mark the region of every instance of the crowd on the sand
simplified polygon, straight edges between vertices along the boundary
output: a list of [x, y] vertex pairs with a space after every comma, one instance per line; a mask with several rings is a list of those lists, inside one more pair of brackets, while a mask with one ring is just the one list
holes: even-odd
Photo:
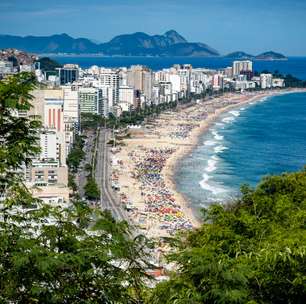
[[[192, 225], [190, 221], [185, 218], [180, 205], [175, 200], [173, 193], [166, 187], [164, 179], [161, 172], [164, 167], [167, 160], [175, 150], [174, 148], [160, 148], [148, 149], [139, 145], [137, 150], [141, 152], [131, 151], [128, 155], [135, 165], [134, 170], [131, 174], [131, 178], [138, 180], [140, 186], [141, 196], [144, 203], [142, 211], [134, 207], [125, 193], [120, 193], [121, 203], [125, 205], [136, 223], [138, 218], [138, 224], [142, 225], [147, 229], [150, 223], [155, 226], [157, 222], [159, 226], [154, 228], [167, 231], [167, 233], [172, 234], [181, 229], [191, 229]], [[114, 173], [114, 177], [116, 180], [116, 173]]]
[[[130, 218], [137, 225], [147, 231], [155, 231], [155, 236], [159, 231], [163, 231], [167, 234], [172, 234], [181, 229], [191, 229], [193, 226], [191, 221], [183, 211], [180, 203], [176, 201], [174, 192], [166, 186], [163, 169], [165, 168], [167, 159], [182, 145], [189, 144], [188, 138], [193, 129], [200, 126], [200, 122], [205, 120], [209, 114], [215, 113], [218, 109], [241, 102], [246, 96], [228, 96], [228, 98], [222, 98], [213, 100], [209, 100], [199, 104], [195, 107], [187, 108], [182, 111], [170, 111], [164, 113], [149, 124], [144, 130], [143, 136], [144, 140], [148, 139], [149, 141], [134, 146], [126, 151], [122, 157], [121, 148], [113, 149], [113, 164], [112, 183], [117, 191], [120, 202], [128, 212]], [[156, 147], [154, 143], [155, 138], [160, 144]]]
[[169, 135], [171, 138], [178, 139], [183, 139], [187, 138], [192, 130], [197, 126], [199, 126], [192, 123], [186, 123], [182, 124], [178, 124], [174, 129]]
[[136, 160], [136, 177], [141, 183], [141, 194], [144, 198], [145, 204], [145, 211], [151, 213], [156, 213], [163, 222], [163, 224], [158, 228], [169, 230], [168, 233], [178, 229], [192, 228], [191, 222], [185, 219], [180, 206], [176, 203], [172, 192], [168, 189], [167, 189], [161, 172], [165, 165], [166, 161], [175, 150], [172, 148], [165, 148], [163, 149], [147, 149], [144, 158], [139, 160], [136, 153], [132, 152], [130, 156]]

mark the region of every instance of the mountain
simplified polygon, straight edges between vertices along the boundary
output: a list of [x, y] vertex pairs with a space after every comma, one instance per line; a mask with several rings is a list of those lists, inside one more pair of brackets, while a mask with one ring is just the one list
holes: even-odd
[[165, 56], [192, 56], [194, 57], [199, 56], [197, 57], [219, 56], [219, 53], [214, 49], [205, 44], [201, 43], [178, 43], [170, 46], [163, 54]]
[[288, 58], [282, 54], [271, 51], [267, 51], [269, 52], [265, 52], [256, 56], [255, 59], [260, 60], [287, 60]]
[[102, 50], [104, 54], [111, 55], [141, 56], [213, 56], [219, 56], [218, 52], [207, 45], [202, 43], [191, 43], [189, 42], [175, 31], [169, 31], [162, 35], [157, 35], [151, 36], [141, 32], [125, 35], [121, 35], [116, 37], [109, 42], [102, 45]]
[[243, 60], [247, 59], [252, 60], [250, 59], [257, 60], [287, 60], [288, 58], [282, 54], [271, 51], [265, 52], [256, 56], [251, 55], [246, 53], [242, 51], [238, 51], [236, 52], [235, 52], [225, 55], [224, 58], [236, 59]]
[[56, 68], [58, 68], [62, 67], [62, 65], [54, 60], [51, 59], [47, 57], [41, 57], [43, 58], [39, 58], [36, 62], [39, 62], [40, 64], [40, 69], [43, 71], [56, 71]]
[[98, 52], [98, 48], [96, 44], [85, 38], [81, 38], [75, 39], [66, 34], [62, 34], [56, 35], [42, 37], [30, 36], [23, 37], [6, 35], [0, 35], [0, 48], [14, 48], [23, 50], [28, 52], [37, 53], [87, 53]]
[[242, 51], [238, 51], [231, 53], [224, 56], [225, 58], [238, 59], [253, 59], [254, 57], [255, 56], [246, 53]]
[[55, 35], [42, 37], [29, 36], [23, 37], [7, 35], [0, 35], [0, 48], [15, 48], [34, 53], [59, 53], [82, 54], [95, 54], [99, 53], [103, 55], [132, 56], [218, 56], [219, 54], [216, 50], [203, 43], [190, 43], [183, 37], [174, 30], [171, 30], [162, 35], [149, 35], [145, 33], [139, 32], [131, 34], [120, 35], [115, 37], [107, 43], [96, 43], [91, 40], [84, 38], [73, 38], [66, 34]]

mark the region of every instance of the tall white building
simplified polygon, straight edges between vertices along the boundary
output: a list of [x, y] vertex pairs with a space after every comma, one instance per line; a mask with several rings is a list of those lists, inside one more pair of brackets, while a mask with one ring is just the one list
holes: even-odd
[[180, 91], [184, 93], [184, 95], [187, 95], [190, 91], [190, 85], [191, 73], [192, 69], [191, 65], [175, 65], [174, 67], [176, 70], [180, 78]]
[[245, 61], [234, 61], [233, 64], [233, 76], [237, 76], [238, 75], [242, 72], [252, 72], [253, 70], [253, 65], [252, 61], [248, 60], [243, 60]]
[[174, 93], [178, 93], [180, 92], [181, 84], [180, 76], [176, 74], [169, 74], [169, 82], [171, 83], [172, 87], [172, 92]]
[[64, 92], [64, 105], [63, 110], [64, 122], [64, 126], [66, 146], [66, 154], [68, 155], [71, 149], [74, 142], [75, 134], [77, 134], [80, 128], [80, 114], [79, 107], [78, 88], [76, 87], [66, 86], [62, 88]]
[[190, 84], [190, 91], [191, 93], [200, 94], [204, 92], [210, 85], [211, 87], [212, 79], [212, 72], [206, 69], [200, 68], [196, 69], [193, 69], [191, 73]]
[[223, 84], [224, 76], [221, 74], [214, 74], [212, 80], [212, 85], [214, 90], [224, 89], [223, 88]]
[[120, 79], [119, 70], [108, 69], [104, 68], [100, 68], [98, 79], [94, 82], [94, 86], [98, 88], [103, 90], [103, 97], [107, 99], [108, 112], [112, 112], [114, 107], [118, 104], [119, 100], [119, 81]]
[[152, 97], [152, 93], [153, 77], [151, 69], [143, 72], [143, 94], [146, 98], [148, 102], [151, 101]]
[[78, 87], [65, 86], [63, 87], [62, 87], [64, 95], [64, 109], [63, 107], [64, 113], [64, 121], [66, 122], [73, 121], [77, 123], [79, 119], [79, 108], [78, 91]]
[[285, 82], [284, 79], [278, 78], [273, 78], [272, 81], [272, 86], [276, 88], [281, 88], [285, 86]]
[[174, 97], [177, 95], [173, 95], [172, 84], [171, 82], [160, 82], [159, 85], [159, 97], [161, 102], [163, 103], [167, 103], [173, 101], [175, 101], [176, 98]]
[[58, 148], [56, 132], [51, 130], [42, 130], [40, 134], [40, 149], [41, 147], [40, 158], [41, 160], [45, 159], [49, 159], [56, 160], [59, 158], [58, 152]]
[[152, 97], [153, 75], [151, 70], [144, 66], [140, 65], [133, 65], [135, 66], [131, 66], [131, 68], [127, 70], [127, 85], [134, 88], [136, 90], [140, 91], [145, 97], [148, 101], [151, 101]]
[[125, 86], [121, 86], [119, 89], [119, 105], [123, 104], [127, 104], [133, 107], [135, 102], [135, 91], [133, 87]]
[[273, 77], [272, 74], [260, 74], [260, 84], [262, 89], [264, 89], [271, 88], [272, 86], [272, 81]]

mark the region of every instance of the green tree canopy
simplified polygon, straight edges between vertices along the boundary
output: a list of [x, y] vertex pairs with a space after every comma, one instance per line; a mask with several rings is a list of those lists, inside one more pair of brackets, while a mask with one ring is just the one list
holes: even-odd
[[62, 66], [61, 64], [56, 61], [51, 59], [48, 57], [41, 57], [43, 58], [39, 58], [36, 62], [39, 62], [40, 64], [40, 69], [44, 71], [52, 72], [56, 72], [56, 68], [61, 68]]
[[11, 76], [1, 81], [0, 82], [0, 193], [5, 191], [6, 188], [11, 186], [14, 181], [20, 182], [20, 173], [18, 170], [22, 170], [22, 165], [28, 164], [33, 156], [35, 156], [40, 150], [36, 143], [38, 136], [38, 131], [41, 125], [40, 121], [32, 117], [28, 118], [17, 115], [18, 111], [28, 111], [31, 107], [30, 101], [32, 97], [29, 92], [35, 87], [36, 82], [34, 74], [25, 73], [21, 73], [15, 76]]
[[30, 192], [24, 187], [18, 171], [24, 163], [30, 164], [32, 158], [39, 150], [36, 144], [37, 135], [40, 125], [34, 120], [17, 117], [16, 110], [29, 110], [30, 92], [36, 83], [31, 74], [19, 74], [0, 82], [0, 115], [1, 131], [0, 170], [1, 181], [8, 185], [5, 189], [5, 199], [0, 202], [0, 303], [105, 303], [140, 303], [143, 286], [148, 277], [145, 272], [148, 266], [147, 240], [141, 235], [135, 237], [126, 222], [116, 222], [108, 212], [90, 208], [83, 202], [76, 201], [56, 206], [52, 206], [32, 197]]
[[[75, 202], [73, 206], [66, 208], [53, 208], [42, 204], [24, 193], [22, 201], [19, 195], [6, 201], [5, 208], [1, 208], [0, 213], [1, 220], [0, 227], [0, 303], [139, 303], [146, 276], [145, 271], [148, 257], [145, 251], [147, 240], [141, 236], [131, 238], [132, 233], [125, 222], [116, 223], [110, 213], [91, 209], [81, 202]], [[28, 204], [20, 209], [8, 208], [9, 203], [16, 204], [16, 199], [21, 203]], [[31, 202], [33, 208], [28, 208]]]
[[80, 164], [82, 160], [85, 156], [85, 152], [83, 151], [84, 143], [82, 136], [76, 134], [73, 146], [71, 150], [68, 155], [67, 160], [67, 165], [68, 165], [70, 170], [74, 173], [76, 173]]
[[204, 217], [205, 223], [198, 229], [189, 233], [177, 242], [177, 252], [169, 256], [170, 261], [175, 262], [178, 270], [171, 277], [170, 281], [159, 284], [150, 297], [148, 303], [236, 303], [291, 303], [300, 304], [305, 303], [306, 293], [306, 171], [296, 173], [267, 177], [254, 190], [246, 186], [242, 187], [242, 198], [226, 206], [214, 205], [204, 211]]
[[96, 182], [95, 179], [90, 176], [87, 178], [87, 182], [84, 188], [85, 192], [85, 195], [87, 199], [92, 200], [98, 200], [100, 197], [100, 191]]
[[81, 126], [82, 130], [87, 129], [87, 130], [91, 129], [95, 130], [100, 126], [104, 126], [105, 123], [107, 119], [105, 118], [101, 115], [90, 113], [81, 113]]

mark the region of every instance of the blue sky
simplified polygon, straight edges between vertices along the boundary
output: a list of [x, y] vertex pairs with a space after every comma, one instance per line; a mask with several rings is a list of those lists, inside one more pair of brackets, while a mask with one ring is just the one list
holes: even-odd
[[287, 55], [298, 56], [306, 56], [306, 0], [183, 0], [153, 0], [147, 1], [137, 0], [16, 0], [0, 0], [0, 34], [31, 35], [47, 35], [64, 32], [74, 37], [84, 37], [104, 42], [119, 34], [141, 31], [151, 34], [159, 34], [171, 29], [175, 29], [189, 41], [206, 43], [224, 54], [233, 51], [241, 50], [255, 54], [268, 50], [278, 51]]

